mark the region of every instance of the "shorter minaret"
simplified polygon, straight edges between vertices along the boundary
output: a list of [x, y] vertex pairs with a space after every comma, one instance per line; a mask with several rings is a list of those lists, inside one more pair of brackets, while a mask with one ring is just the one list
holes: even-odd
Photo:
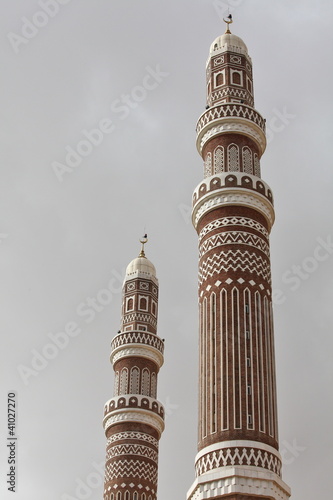
[[123, 286], [123, 296], [121, 329], [111, 342], [111, 353], [110, 358], [115, 374], [114, 397], [105, 404], [103, 423], [107, 440], [106, 452], [104, 500], [155, 500], [157, 493], [158, 461], [158, 450], [159, 440], [164, 428], [164, 408], [157, 400], [157, 378], [159, 370], [163, 363], [164, 342], [157, 335], [158, 291], [158, 282], [154, 265], [145, 257], [144, 246], [148, 241], [146, 236], [141, 240], [142, 246], [139, 256], [128, 265]]

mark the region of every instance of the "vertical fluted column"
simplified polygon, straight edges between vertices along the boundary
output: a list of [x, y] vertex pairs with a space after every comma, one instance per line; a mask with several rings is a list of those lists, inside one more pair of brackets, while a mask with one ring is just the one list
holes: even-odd
[[164, 342], [156, 335], [158, 304], [158, 285], [154, 265], [146, 258], [143, 249], [139, 257], [131, 262], [127, 268], [123, 289], [123, 303], [121, 329], [112, 341], [110, 358], [115, 374], [114, 397], [105, 404], [103, 423], [107, 440], [105, 472], [104, 500], [155, 500], [157, 492], [158, 468], [158, 450], [159, 440], [164, 428], [164, 409], [157, 399], [157, 379], [159, 370], [163, 363]]
[[265, 121], [254, 108], [252, 72], [252, 63], [243, 40], [228, 31], [213, 42], [207, 64], [207, 107], [197, 123], [197, 148], [204, 161], [204, 179], [194, 191], [192, 220], [199, 237], [199, 409], [198, 452], [195, 462], [197, 478], [188, 495], [188, 499], [221, 498], [249, 500], [258, 497], [287, 500], [291, 493], [281, 478], [281, 457], [278, 451], [277, 409], [269, 236], [274, 220], [273, 196], [269, 186], [261, 180], [260, 159], [266, 147]]

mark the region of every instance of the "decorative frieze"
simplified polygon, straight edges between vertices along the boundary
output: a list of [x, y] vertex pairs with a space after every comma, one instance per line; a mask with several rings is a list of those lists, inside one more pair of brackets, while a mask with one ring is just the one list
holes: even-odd
[[210, 93], [208, 97], [208, 102], [211, 106], [215, 106], [215, 103], [221, 104], [221, 100], [227, 100], [227, 99], [231, 100], [233, 99], [239, 101], [246, 101], [249, 106], [253, 106], [254, 100], [250, 92], [247, 90], [240, 88], [236, 88], [227, 86], [227, 87], [217, 88]]
[[199, 222], [205, 214], [215, 209], [231, 205], [238, 206], [244, 206], [256, 210], [263, 215], [266, 219], [270, 230], [274, 222], [275, 216], [274, 209], [271, 203], [262, 195], [258, 193], [249, 193], [246, 189], [232, 188], [226, 188], [208, 193], [204, 196], [194, 205], [192, 213], [192, 221], [195, 228], [197, 228]]
[[146, 442], [152, 445], [157, 449], [159, 444], [157, 439], [150, 435], [143, 432], [131, 431], [124, 431], [118, 432], [113, 434], [108, 437], [107, 442], [107, 448], [113, 443], [119, 441], [124, 442], [122, 441], [127, 441], [132, 442], [141, 441]]
[[139, 425], [147, 425], [158, 431], [159, 435], [161, 435], [164, 429], [164, 422], [162, 417], [147, 410], [137, 410], [130, 408], [126, 408], [124, 409], [120, 409], [107, 415], [104, 420], [104, 428], [106, 433], [109, 428], [117, 424], [122, 423], [135, 423]]
[[108, 446], [106, 457], [107, 461], [108, 460], [121, 456], [127, 455], [128, 456], [138, 456], [148, 458], [153, 461], [157, 463], [158, 457], [158, 452], [149, 447], [137, 444], [130, 444], [128, 445], [123, 444], [109, 447]]
[[208, 252], [221, 246], [228, 245], [244, 245], [255, 248], [261, 250], [269, 259], [269, 247], [268, 242], [256, 235], [243, 231], [228, 231], [213, 236], [208, 238], [200, 245], [199, 250], [199, 256], [200, 258]]
[[246, 119], [252, 122], [258, 126], [265, 134], [265, 121], [263, 117], [252, 107], [244, 104], [229, 103], [226, 103], [214, 106], [213, 106], [204, 112], [200, 117], [197, 123], [196, 131], [198, 135], [207, 124], [219, 119], [223, 118], [234, 117]]
[[259, 194], [263, 196], [273, 205], [273, 196], [270, 187], [263, 181], [256, 176], [240, 172], [234, 172], [232, 173], [226, 172], [224, 173], [216, 174], [204, 180], [198, 185], [194, 191], [192, 199], [193, 207], [198, 200], [209, 192], [215, 191], [224, 188], [240, 188], [259, 193]]
[[218, 253], [214, 253], [207, 257], [200, 263], [199, 270], [199, 282], [200, 286], [205, 280], [214, 276], [215, 274], [226, 273], [230, 271], [237, 272], [245, 272], [247, 271], [255, 276], [261, 276], [267, 283], [271, 283], [270, 264], [267, 258], [265, 258], [255, 252], [243, 251], [238, 249], [234, 250], [222, 251]]
[[199, 234], [199, 242], [208, 234], [212, 231], [222, 228], [230, 226], [238, 226], [242, 228], [250, 228], [259, 232], [264, 235], [267, 240], [269, 236], [268, 231], [263, 225], [256, 221], [252, 219], [247, 217], [237, 216], [225, 216], [227, 217], [218, 218], [207, 224], [202, 228]]
[[226, 446], [222, 442], [220, 448], [205, 454], [197, 459], [195, 467], [196, 469], [196, 475], [199, 476], [215, 469], [222, 467], [247, 465], [245, 466], [259, 467], [273, 472], [280, 476], [281, 474], [281, 458], [278, 453], [274, 448], [268, 447], [265, 449], [261, 449], [258, 443], [253, 442], [251, 446]]
[[120, 409], [127, 408], [140, 408], [151, 411], [159, 415], [163, 420], [164, 416], [164, 410], [163, 405], [154, 398], [149, 397], [142, 395], [138, 395], [129, 394], [117, 396], [111, 399], [105, 404], [104, 411], [104, 415], [106, 415], [113, 411]]
[[157, 484], [157, 466], [141, 459], [134, 460], [125, 458], [123, 458], [120, 460], [107, 462], [105, 470], [105, 477], [106, 481], [113, 480], [120, 478], [124, 478], [139, 479], [144, 478], [156, 486]]
[[156, 335], [148, 332], [134, 331], [120, 333], [114, 337], [111, 343], [111, 352], [119, 347], [130, 344], [141, 344], [153, 347], [160, 351], [162, 355], [164, 351], [164, 342]]

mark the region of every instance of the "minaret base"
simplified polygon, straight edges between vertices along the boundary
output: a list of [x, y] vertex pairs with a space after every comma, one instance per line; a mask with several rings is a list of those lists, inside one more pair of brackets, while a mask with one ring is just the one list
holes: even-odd
[[281, 479], [277, 474], [257, 467], [255, 469], [250, 466], [229, 466], [220, 468], [202, 475], [196, 479], [187, 495], [187, 500], [200, 500], [213, 498], [215, 500], [223, 499], [234, 500], [252, 500], [260, 498], [263, 500], [288, 500], [290, 496], [290, 489]]

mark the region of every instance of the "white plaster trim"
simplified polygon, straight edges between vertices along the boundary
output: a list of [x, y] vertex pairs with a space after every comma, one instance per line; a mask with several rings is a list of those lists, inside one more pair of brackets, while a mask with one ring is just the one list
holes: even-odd
[[[113, 401], [117, 402], [121, 399], [125, 399], [127, 404], [130, 403], [131, 398], [136, 398], [139, 404], [140, 402], [141, 404], [142, 399], [144, 399], [148, 400], [150, 406], [146, 409], [151, 409], [153, 404], [153, 403], [157, 403], [158, 407], [159, 410], [164, 408], [162, 404], [156, 399], [152, 397], [143, 395], [141, 394], [125, 394], [121, 395], [118, 395], [111, 398], [105, 403], [105, 407], [106, 407]], [[112, 412], [119, 408], [115, 408]]]
[[195, 458], [196, 463], [200, 458], [209, 453], [223, 449], [230, 448], [251, 448], [258, 449], [266, 451], [275, 455], [282, 461], [282, 458], [280, 454], [277, 449], [269, 445], [262, 443], [258, 441], [244, 440], [232, 440], [228, 441], [223, 441], [206, 447], [201, 450], [198, 453]]
[[224, 495], [236, 494], [247, 495], [262, 496], [278, 500], [288, 500], [291, 494], [290, 489], [279, 477], [277, 474], [262, 468], [246, 466], [229, 466], [216, 469], [212, 472], [206, 473], [196, 479], [188, 492], [187, 497], [188, 500], [200, 500], [218, 497]]
[[[258, 176], [244, 172], [236, 172], [234, 171], [230, 172], [228, 171], [226, 172], [215, 173], [203, 179], [196, 187], [193, 192], [192, 196], [197, 195], [198, 199], [200, 195], [200, 188], [205, 184], [209, 191], [212, 180], [218, 178], [221, 182], [221, 189], [225, 187], [235, 188], [239, 188], [241, 189], [246, 188], [250, 192], [257, 192], [257, 184], [261, 184], [264, 188], [266, 197], [270, 191], [273, 197], [272, 190], [268, 184], [260, 178]], [[226, 186], [226, 181], [228, 177], [235, 177], [237, 181], [237, 186]], [[242, 180], [245, 178], [249, 178], [252, 182], [252, 188], [246, 185], [242, 185]]]
[[275, 220], [275, 214], [274, 209], [270, 201], [266, 197], [255, 191], [251, 191], [251, 194], [247, 188], [233, 187], [223, 187], [208, 193], [197, 201], [192, 210], [192, 222], [195, 228], [203, 215], [212, 210], [219, 207], [228, 205], [245, 206], [255, 209], [262, 213], [265, 217], [269, 225], [269, 232]]
[[252, 64], [252, 60], [247, 51], [247, 50], [238, 47], [234, 45], [223, 45], [223, 47], [219, 49], [215, 50], [210, 49], [210, 51], [209, 56], [206, 62], [206, 67], [208, 66], [212, 59], [218, 55], [223, 54], [228, 51], [244, 55], [248, 61]]
[[158, 415], [149, 410], [146, 410], [138, 408], [133, 409], [129, 408], [119, 409], [113, 410], [106, 415], [103, 420], [103, 426], [106, 434], [107, 429], [114, 425], [118, 423], [127, 422], [136, 422], [134, 423], [149, 425], [155, 428], [159, 433], [161, 435], [165, 427], [163, 419]]
[[235, 117], [223, 117], [210, 121], [202, 128], [197, 137], [196, 143], [199, 154], [202, 155], [202, 150], [206, 143], [215, 136], [227, 133], [236, 133], [244, 135], [254, 140], [259, 148], [261, 158], [266, 148], [266, 137], [264, 131], [255, 123], [247, 118]]
[[151, 360], [155, 362], [160, 369], [164, 362], [164, 357], [160, 351], [152, 346], [145, 344], [136, 344], [125, 344], [116, 348], [111, 352], [110, 357], [110, 361], [113, 365], [120, 359], [128, 357], [142, 357]]
[[140, 278], [154, 282], [158, 287], [158, 279], [150, 273], [142, 272], [141, 272], [137, 270], [137, 271], [125, 276], [123, 283], [123, 287], [128, 281], [135, 279]]

